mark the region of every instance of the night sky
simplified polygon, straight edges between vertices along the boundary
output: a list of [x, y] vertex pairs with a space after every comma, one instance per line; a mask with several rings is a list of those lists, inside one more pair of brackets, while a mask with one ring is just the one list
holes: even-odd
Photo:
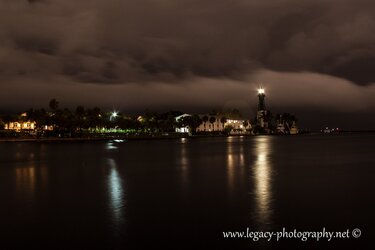
[[256, 90], [260, 83], [266, 90], [268, 108], [275, 113], [285, 111], [296, 114], [302, 127], [313, 128], [332, 126], [350, 129], [375, 129], [375, 2], [371, 0], [215, 0], [136, 0], [132, 1], [110, 0], [0, 0], [0, 112], [19, 111], [32, 107], [47, 107], [50, 98], [57, 98], [62, 106], [73, 107], [80, 105], [88, 107], [116, 108], [126, 113], [143, 112], [146, 108], [159, 111], [177, 109], [189, 112], [206, 112], [216, 109], [239, 108], [246, 117], [253, 117], [256, 109]]

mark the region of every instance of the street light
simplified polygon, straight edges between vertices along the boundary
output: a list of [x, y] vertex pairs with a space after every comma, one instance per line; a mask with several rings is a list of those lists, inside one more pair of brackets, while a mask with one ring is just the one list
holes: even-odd
[[110, 119], [111, 120], [115, 119], [118, 115], [118, 112], [117, 111], [113, 111], [111, 114]]
[[264, 94], [265, 92], [265, 91], [262, 87], [258, 89], [258, 94]]

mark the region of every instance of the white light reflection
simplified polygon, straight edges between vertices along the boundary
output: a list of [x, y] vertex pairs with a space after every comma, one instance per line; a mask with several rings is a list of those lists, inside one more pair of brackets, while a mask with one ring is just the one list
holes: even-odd
[[239, 160], [241, 168], [241, 175], [245, 174], [244, 173], [245, 167], [244, 169], [245, 164], [244, 155], [244, 137], [242, 136], [240, 136], [240, 143], [239, 152], [240, 150], [239, 155], [240, 160], [239, 158]]
[[17, 190], [19, 194], [25, 196], [22, 198], [28, 198], [26, 199], [32, 200], [34, 199], [36, 184], [36, 173], [34, 165], [29, 167], [19, 167], [15, 169], [16, 173], [16, 180]]
[[[227, 140], [227, 172], [228, 184], [228, 188], [230, 192], [233, 192], [234, 186], [234, 180], [235, 164], [234, 157], [233, 141], [233, 137], [228, 137]], [[231, 193], [230, 194], [231, 196]]]
[[124, 198], [124, 194], [122, 180], [118, 172], [117, 165], [114, 159], [108, 159], [108, 164], [110, 168], [110, 170], [107, 183], [108, 183], [108, 188], [110, 200], [110, 210], [112, 214], [112, 218], [113, 224], [116, 230], [117, 233], [118, 231], [123, 219]]
[[106, 145], [106, 149], [109, 150], [113, 150], [118, 149], [118, 145], [117, 147], [114, 142], [108, 142]]
[[[236, 181], [242, 181], [243, 180], [242, 176], [244, 176], [245, 166], [244, 155], [243, 142], [243, 138], [235, 137], [228, 137], [227, 140], [227, 154], [226, 152], [227, 163], [226, 167], [227, 167], [228, 189], [230, 191], [229, 195], [231, 196], [233, 194], [235, 186], [236, 186]], [[236, 180], [236, 176], [240, 178]]]
[[187, 150], [188, 144], [187, 146], [188, 140], [185, 138], [181, 138], [181, 142], [180, 146], [181, 152], [180, 150], [179, 164], [181, 171], [181, 182], [183, 186], [184, 189], [188, 189], [188, 177], [189, 163], [189, 159], [187, 154]]
[[254, 172], [255, 191], [255, 195], [257, 207], [256, 209], [257, 219], [260, 224], [266, 225], [270, 225], [270, 218], [272, 210], [271, 207], [271, 200], [272, 196], [271, 187], [271, 176], [272, 172], [271, 163], [269, 159], [271, 152], [270, 144], [272, 138], [268, 136], [260, 136], [256, 138], [255, 152], [256, 158]]

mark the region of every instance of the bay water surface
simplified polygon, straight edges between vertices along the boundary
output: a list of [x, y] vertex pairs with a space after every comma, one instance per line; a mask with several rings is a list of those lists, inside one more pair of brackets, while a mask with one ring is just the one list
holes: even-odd
[[[192, 138], [157, 140], [77, 142], [24, 142], [0, 143], [0, 249], [148, 249], [152, 248], [179, 249], [279, 249], [286, 247], [303, 247], [311, 246], [316, 249], [374, 249], [371, 239], [375, 236], [375, 134], [352, 134], [347, 135], [256, 136], [244, 137]], [[319, 239], [311, 238], [304, 241], [300, 238], [282, 238], [277, 241], [275, 234], [283, 229], [287, 232], [319, 232], [323, 230], [334, 232], [349, 232], [346, 238]], [[270, 240], [249, 238], [249, 232], [275, 232]], [[225, 238], [224, 233], [237, 232], [246, 232], [247, 238]], [[358, 238], [353, 237], [353, 229], [361, 231]]]

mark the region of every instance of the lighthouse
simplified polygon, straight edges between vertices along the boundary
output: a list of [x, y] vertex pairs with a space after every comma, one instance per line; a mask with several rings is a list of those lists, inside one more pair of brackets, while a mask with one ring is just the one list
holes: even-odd
[[266, 109], [265, 100], [265, 92], [264, 88], [260, 87], [258, 90], [258, 103], [257, 118], [257, 122], [262, 129], [268, 130], [268, 126], [267, 115], [268, 113]]

